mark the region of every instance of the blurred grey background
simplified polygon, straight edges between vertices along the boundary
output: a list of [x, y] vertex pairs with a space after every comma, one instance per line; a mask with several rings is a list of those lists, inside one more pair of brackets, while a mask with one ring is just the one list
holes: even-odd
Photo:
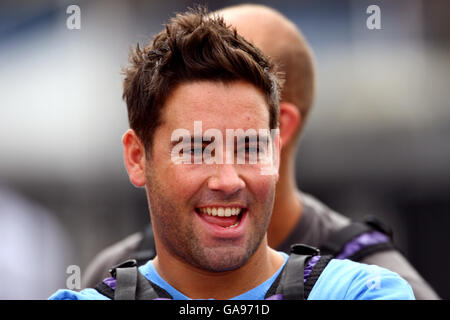
[[[138, 42], [146, 44], [174, 12], [180, 12], [196, 3], [205, 4], [212, 10], [243, 1], [61, 1], [11, 1], [0, 1], [0, 186], [0, 299], [46, 298], [57, 289], [66, 286], [66, 266], [79, 265], [82, 271], [99, 250], [144, 227], [149, 220], [144, 190], [134, 188], [130, 183], [123, 165], [121, 137], [128, 127], [125, 103], [121, 99], [122, 79], [120, 68], [126, 65], [129, 48]], [[302, 189], [316, 196], [334, 209], [351, 217], [359, 218], [369, 214], [377, 215], [393, 227], [397, 245], [443, 298], [450, 299], [450, 259], [447, 255], [447, 247], [450, 243], [450, 2], [442, 0], [352, 1], [273, 1], [259, 1], [278, 9], [299, 26], [315, 52], [318, 74], [317, 98], [298, 152], [298, 182]], [[381, 31], [366, 28], [367, 6], [377, 4], [381, 10]], [[73, 3], [81, 8], [81, 30], [68, 30], [66, 8]]]

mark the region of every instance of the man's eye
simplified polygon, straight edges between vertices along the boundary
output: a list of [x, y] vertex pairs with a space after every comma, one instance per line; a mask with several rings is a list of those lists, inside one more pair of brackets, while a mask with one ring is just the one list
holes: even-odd
[[203, 148], [190, 148], [189, 151], [190, 154], [193, 155], [198, 154], [202, 154], [203, 152]]
[[242, 154], [243, 151], [246, 155], [253, 154], [257, 154], [259, 152], [259, 148], [256, 146], [246, 146], [244, 147], [237, 150], [236, 149], [236, 153], [241, 154]]
[[257, 153], [259, 150], [259, 148], [254, 146], [250, 147], [251, 146], [247, 147], [246, 148], [246, 152], [249, 153]]
[[256, 145], [246, 145], [245, 148], [245, 152], [248, 153], [257, 153], [259, 151], [259, 147]]

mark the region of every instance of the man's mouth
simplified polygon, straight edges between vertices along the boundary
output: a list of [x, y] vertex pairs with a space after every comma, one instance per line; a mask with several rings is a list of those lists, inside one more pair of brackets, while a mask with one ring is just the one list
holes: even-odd
[[229, 229], [236, 228], [240, 223], [243, 215], [247, 210], [246, 208], [234, 206], [227, 207], [217, 206], [210, 206], [206, 207], [199, 207], [194, 210], [207, 222], [218, 226], [222, 228]]

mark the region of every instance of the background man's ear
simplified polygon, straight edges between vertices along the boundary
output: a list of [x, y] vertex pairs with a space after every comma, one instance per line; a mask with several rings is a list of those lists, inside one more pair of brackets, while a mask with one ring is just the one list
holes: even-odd
[[145, 148], [136, 134], [134, 130], [128, 129], [125, 133], [122, 138], [122, 142], [124, 147], [124, 160], [125, 164], [131, 183], [137, 187], [145, 186]]
[[287, 102], [280, 102], [280, 108], [279, 125], [281, 141], [281, 148], [282, 148], [289, 144], [292, 139], [293, 138], [298, 127], [301, 123], [301, 115], [298, 109], [294, 104]]

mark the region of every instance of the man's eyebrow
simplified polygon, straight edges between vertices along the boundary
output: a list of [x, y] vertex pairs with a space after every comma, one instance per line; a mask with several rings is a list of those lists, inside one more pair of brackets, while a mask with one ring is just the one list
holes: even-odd
[[239, 135], [234, 137], [236, 138], [235, 142], [239, 144], [240, 143], [246, 143], [244, 144], [251, 143], [255, 143], [261, 140], [261, 139], [265, 139], [262, 141], [265, 141], [269, 135], [265, 133], [262, 134], [258, 133], [254, 133], [256, 134], [244, 135]]
[[[191, 145], [195, 143], [196, 138], [203, 143], [201, 145], [206, 145], [215, 140], [216, 137], [213, 135], [198, 136], [186, 135], [178, 136], [178, 140], [171, 141], [170, 144], [172, 147], [180, 143], [185, 143]], [[266, 139], [270, 135], [266, 134], [254, 133], [256, 134], [245, 135], [247, 134], [239, 135], [233, 135], [233, 139], [235, 143], [245, 143], [256, 142], [262, 138]]]
[[236, 142], [239, 143], [247, 143], [253, 141], [257, 141], [258, 137], [259, 139], [259, 134], [250, 134], [252, 135], [248, 135], [236, 136]]
[[171, 141], [170, 144], [172, 147], [180, 143], [186, 143], [191, 145], [194, 144], [196, 138], [199, 139], [197, 140], [203, 143], [201, 144], [206, 144], [209, 142], [207, 141], [203, 141], [202, 136], [183, 135], [178, 137], [178, 140]]

